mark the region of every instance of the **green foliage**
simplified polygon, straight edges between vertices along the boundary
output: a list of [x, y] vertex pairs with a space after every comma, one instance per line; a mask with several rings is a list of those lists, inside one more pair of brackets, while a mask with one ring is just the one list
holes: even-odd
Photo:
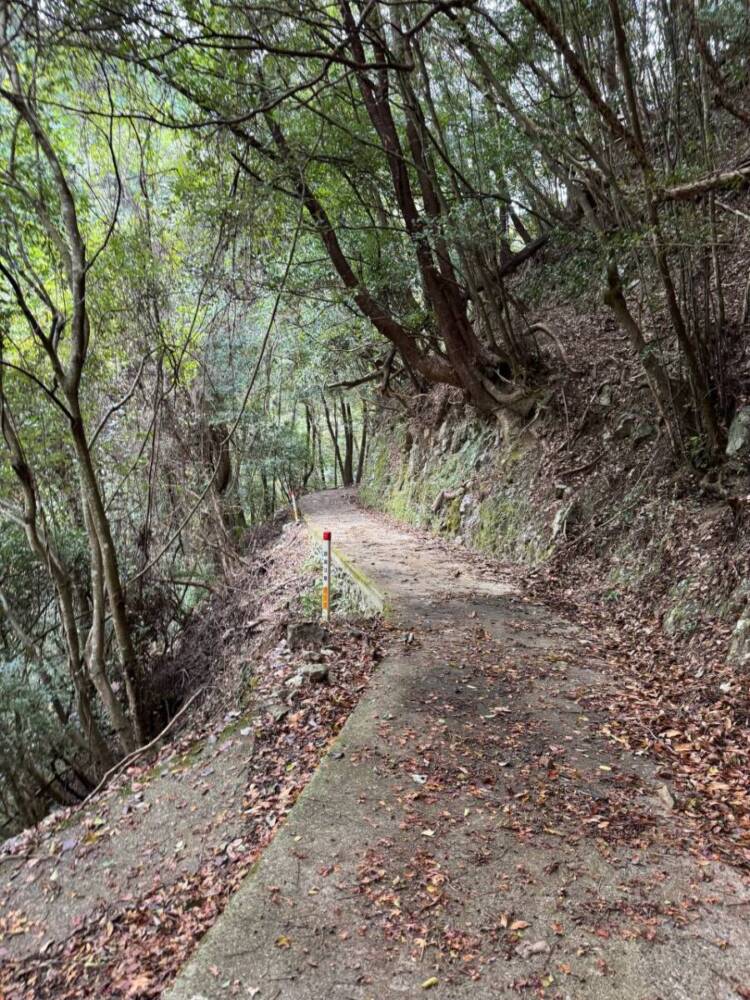
[[[244, 531], [286, 507], [289, 492], [341, 481], [334, 439], [356, 462], [367, 421], [382, 398], [409, 407], [433, 380], [460, 387], [489, 414], [508, 389], [536, 396], [552, 365], [531, 360], [524, 337], [537, 306], [562, 299], [599, 303], [605, 266], [616, 258], [627, 297], [645, 332], [635, 355], [695, 398], [670, 417], [694, 466], [716, 462], [723, 420], [731, 411], [728, 311], [720, 301], [721, 273], [707, 249], [726, 245], [703, 198], [658, 202], [665, 187], [713, 173], [732, 145], [747, 62], [748, 21], [742, 0], [704, 4], [694, 14], [715, 64], [707, 61], [684, 14], [630, 0], [620, 3], [644, 133], [639, 154], [612, 40], [612, 4], [542, 5], [569, 41], [567, 49], [541, 19], [514, 3], [366, 5], [350, 25], [343, 6], [284, 2], [272, 7], [186, 0], [147, 13], [83, 2], [9, 6], [3, 23], [0, 116], [0, 389], [5, 442], [0, 442], [0, 582], [36, 655], [5, 622], [0, 670], [10, 699], [21, 699], [18, 676], [28, 676], [30, 730], [49, 742], [40, 708], [45, 669], [64, 690], [64, 726], [80, 734], [83, 684], [74, 692], [75, 659], [61, 627], [61, 573], [69, 587], [86, 672], [96, 630], [97, 551], [115, 552], [128, 610], [123, 628], [110, 625], [119, 602], [105, 589], [105, 674], [124, 707], [124, 667], [114, 654], [124, 629], [136, 638], [139, 677], [148, 685], [147, 664], [167, 647], [214, 574], [226, 572], [241, 550]], [[518, 485], [478, 499], [469, 515], [455, 498], [432, 514], [436, 495], [467, 482], [492, 449], [492, 432], [460, 426], [438, 454], [391, 452], [382, 439], [372, 442], [364, 498], [409, 522], [468, 536], [485, 551], [538, 562], [548, 551]], [[527, 242], [544, 247], [533, 268], [505, 266]], [[687, 333], [668, 309], [670, 273], [674, 273]], [[93, 533], [87, 527], [92, 508], [90, 474], [104, 513]], [[114, 725], [94, 698], [94, 716], [111, 745]], [[78, 242], [85, 261], [85, 292], [76, 289]], [[74, 334], [74, 319], [84, 311], [85, 336]], [[85, 355], [74, 379], [65, 375], [78, 355]], [[23, 526], [34, 523], [42, 540], [37, 546]], [[588, 78], [571, 69], [572, 50]]]

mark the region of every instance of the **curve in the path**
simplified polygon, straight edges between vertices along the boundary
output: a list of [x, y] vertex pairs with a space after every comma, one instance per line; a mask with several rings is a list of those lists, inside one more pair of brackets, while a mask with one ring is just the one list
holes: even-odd
[[553, 997], [586, 1000], [722, 1000], [750, 994], [750, 935], [741, 914], [748, 897], [738, 874], [685, 852], [683, 830], [655, 804], [653, 776], [644, 761], [618, 749], [600, 733], [603, 723], [580, 706], [581, 691], [604, 680], [590, 665], [585, 635], [518, 597], [509, 578], [491, 574], [470, 558], [423, 534], [399, 529], [360, 509], [351, 494], [341, 490], [308, 497], [303, 507], [312, 531], [331, 530], [338, 553], [390, 605], [394, 639], [368, 690], [285, 824], [168, 994], [170, 1000], [209, 1000], [234, 996], [270, 1000], [385, 1000], [426, 995], [449, 998]]

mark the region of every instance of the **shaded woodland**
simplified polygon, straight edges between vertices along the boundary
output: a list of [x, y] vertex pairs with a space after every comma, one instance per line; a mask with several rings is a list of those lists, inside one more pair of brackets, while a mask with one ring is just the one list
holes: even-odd
[[[290, 493], [361, 481], [372, 427], [413, 413], [437, 385], [455, 390], [453, 400], [514, 435], [557, 399], [560, 378], [577, 375], [549, 313], [557, 300], [608, 310], [648, 390], [647, 412], [668, 440], [672, 464], [720, 476], [730, 430], [748, 402], [750, 103], [750, 8], [745, 0], [630, 0], [278, 3], [53, 3], [5, 3], [0, 18], [0, 827], [11, 832], [87, 795], [113, 763], [157, 735], [190, 693], [190, 678], [176, 678], [170, 650], [200, 601], [243, 559], [251, 533], [288, 505]], [[597, 329], [582, 323], [583, 354], [600, 351]]]

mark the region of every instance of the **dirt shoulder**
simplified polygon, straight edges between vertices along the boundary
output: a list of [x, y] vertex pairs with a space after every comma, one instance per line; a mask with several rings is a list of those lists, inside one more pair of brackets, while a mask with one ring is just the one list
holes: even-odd
[[[378, 653], [378, 624], [341, 622], [326, 635], [326, 650], [291, 649], [284, 638], [288, 621], [300, 616], [302, 595], [312, 584], [309, 568], [309, 536], [302, 525], [290, 527], [265, 551], [261, 591], [250, 592], [244, 584], [257, 583], [257, 573], [234, 580], [218, 606], [210, 605], [190, 633], [184, 660], [213, 662], [203, 703], [180, 734], [154, 758], [138, 761], [83, 808], [50, 817], [42, 827], [14, 840], [0, 856], [0, 996], [4, 1000], [112, 997], [139, 1000], [159, 996], [273, 837], [362, 692]], [[320, 681], [302, 674], [313, 656]]]

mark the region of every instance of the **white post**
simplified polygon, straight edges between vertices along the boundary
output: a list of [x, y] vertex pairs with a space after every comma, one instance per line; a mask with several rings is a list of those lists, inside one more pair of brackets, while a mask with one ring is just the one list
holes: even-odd
[[329, 620], [330, 614], [330, 593], [331, 571], [331, 532], [327, 530], [323, 532], [323, 576], [322, 599], [322, 619], [325, 621]]
[[294, 518], [295, 522], [299, 522], [299, 515], [297, 502], [295, 493], [292, 490], [291, 496]]

